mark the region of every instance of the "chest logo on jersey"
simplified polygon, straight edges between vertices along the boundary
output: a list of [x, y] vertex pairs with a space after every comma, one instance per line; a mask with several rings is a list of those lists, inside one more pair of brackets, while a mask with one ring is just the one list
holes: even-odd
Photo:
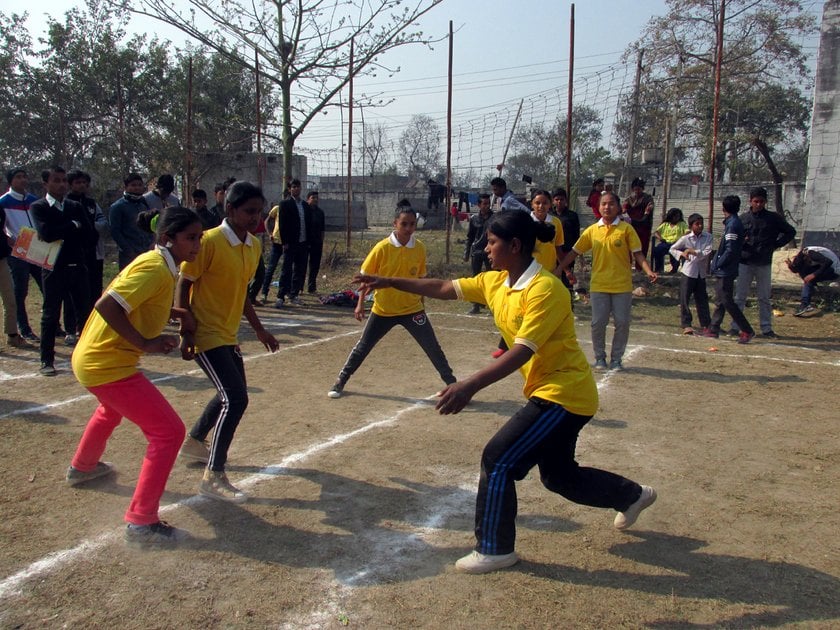
[[613, 243], [614, 247], [619, 248], [623, 246], [623, 241], [619, 238], [617, 238], [613, 240]]

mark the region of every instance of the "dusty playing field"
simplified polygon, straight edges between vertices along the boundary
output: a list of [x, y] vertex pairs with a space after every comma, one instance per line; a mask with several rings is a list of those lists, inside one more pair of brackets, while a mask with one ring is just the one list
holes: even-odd
[[[304, 308], [259, 311], [282, 342], [281, 352], [267, 356], [248, 333], [244, 336], [252, 401], [230, 451], [229, 476], [254, 497], [242, 507], [217, 503], [194, 495], [201, 470], [176, 464], [164, 500], [163, 517], [196, 536], [189, 545], [170, 552], [139, 552], [124, 547], [122, 517], [136, 479], [145, 444], [138, 429], [128, 422], [116, 431], [105, 457], [118, 467], [118, 476], [75, 489], [64, 486], [63, 474], [95, 402], [70, 374], [65, 347], [54, 380], [36, 376], [36, 351], [4, 351], [0, 357], [0, 471], [3, 487], [0, 526], [0, 623], [1, 627], [240, 628], [420, 627], [449, 628], [837, 626], [840, 622], [840, 546], [837, 541], [840, 459], [837, 385], [840, 379], [837, 332], [826, 334], [826, 318], [778, 321], [783, 340], [746, 345], [681, 336], [643, 316], [633, 324], [626, 372], [598, 376], [601, 410], [580, 437], [580, 462], [605, 467], [657, 488], [660, 500], [626, 534], [612, 529], [612, 512], [573, 505], [544, 489], [535, 473], [519, 484], [518, 550], [523, 560], [517, 567], [486, 576], [457, 575], [451, 564], [471, 548], [474, 494], [482, 445], [523, 401], [517, 374], [483, 392], [458, 416], [437, 416], [431, 397], [441, 384], [424, 355], [402, 329], [388, 335], [348, 385], [344, 399], [330, 400], [325, 394], [361, 330], [348, 309], [318, 307], [311, 298]], [[432, 320], [457, 376], [466, 374], [487, 362], [498, 337], [488, 316], [469, 317], [432, 303]], [[174, 357], [148, 357], [143, 364], [189, 425], [212, 394], [209, 383], [195, 365]], [[587, 309], [582, 309], [577, 333], [591, 359]]]

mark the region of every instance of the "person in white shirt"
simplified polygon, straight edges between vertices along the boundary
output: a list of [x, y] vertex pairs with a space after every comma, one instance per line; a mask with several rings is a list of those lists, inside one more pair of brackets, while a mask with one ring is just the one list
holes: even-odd
[[706, 282], [706, 277], [713, 245], [713, 236], [703, 230], [704, 224], [703, 218], [700, 214], [694, 213], [688, 217], [690, 232], [679, 238], [669, 250], [670, 255], [678, 260], [683, 259], [680, 281], [680, 316], [684, 334], [693, 334], [690, 300], [693, 296], [700, 325], [705, 331], [709, 328], [711, 320]]
[[507, 189], [505, 180], [500, 177], [497, 177], [491, 180], [490, 184], [493, 194], [491, 201], [491, 210], [495, 212], [503, 210], [519, 210], [530, 213], [530, 208], [516, 199], [513, 193]]

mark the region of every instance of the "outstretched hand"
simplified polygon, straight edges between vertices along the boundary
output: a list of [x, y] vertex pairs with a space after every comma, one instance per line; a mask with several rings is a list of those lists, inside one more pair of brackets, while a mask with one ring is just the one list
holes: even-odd
[[360, 292], [368, 292], [375, 289], [387, 288], [389, 279], [384, 277], [367, 274], [359, 274], [354, 275], [352, 282], [355, 284], [359, 284]]
[[435, 408], [443, 415], [454, 414], [459, 413], [470, 401], [475, 393], [475, 389], [469, 386], [466, 381], [460, 381], [446, 386], [444, 389], [437, 393], [438, 401]]

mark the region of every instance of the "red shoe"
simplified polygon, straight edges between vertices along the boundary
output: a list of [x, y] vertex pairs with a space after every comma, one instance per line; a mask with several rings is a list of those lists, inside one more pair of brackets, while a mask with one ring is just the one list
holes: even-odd
[[497, 349], [491, 353], [491, 356], [495, 359], [497, 359], [501, 357], [506, 351], [505, 349], [499, 348]]
[[755, 336], [755, 333], [750, 333], [742, 331], [739, 336], [737, 343], [741, 344], [745, 344], [749, 343], [751, 339]]
[[715, 338], [715, 339], [719, 338], [719, 334], [715, 332], [714, 332], [708, 328], [704, 328], [703, 330], [698, 333], [696, 333], [700, 336], [710, 338]]

